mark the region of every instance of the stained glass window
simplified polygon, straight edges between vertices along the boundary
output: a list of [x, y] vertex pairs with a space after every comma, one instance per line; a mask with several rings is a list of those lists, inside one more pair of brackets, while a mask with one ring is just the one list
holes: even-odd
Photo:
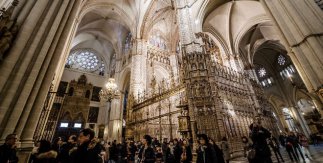
[[285, 57], [281, 55], [279, 55], [278, 60], [278, 64], [282, 66], [284, 65], [286, 61], [285, 62]]
[[264, 69], [263, 67], [259, 69], [258, 72], [259, 77], [264, 77], [265, 76], [267, 72], [266, 73], [265, 67]]
[[73, 51], [72, 51], [67, 60], [65, 67], [68, 68], [76, 69], [89, 72], [96, 72], [100, 74], [101, 75], [105, 74], [104, 73], [105, 66], [103, 61], [97, 54], [94, 50], [90, 49], [78, 49]]

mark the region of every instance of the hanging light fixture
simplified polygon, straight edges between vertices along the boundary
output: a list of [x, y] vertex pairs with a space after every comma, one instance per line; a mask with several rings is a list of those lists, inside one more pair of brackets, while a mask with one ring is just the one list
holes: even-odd
[[111, 102], [112, 99], [117, 98], [118, 98], [119, 94], [120, 94], [118, 89], [117, 88], [117, 84], [115, 83], [115, 79], [113, 78], [109, 78], [107, 84], [106, 82], [104, 89], [103, 87], [99, 94], [100, 100], [105, 100], [103, 101]]

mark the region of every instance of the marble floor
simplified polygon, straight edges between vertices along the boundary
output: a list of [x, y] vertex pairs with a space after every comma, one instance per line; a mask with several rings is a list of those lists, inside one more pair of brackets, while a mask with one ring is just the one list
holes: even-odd
[[[315, 146], [311, 145], [309, 148], [309, 150], [313, 159], [311, 160], [307, 158], [306, 158], [305, 162], [307, 163], [323, 163], [323, 144], [322, 144]], [[292, 163], [292, 162], [289, 157], [287, 152], [286, 152], [285, 148], [280, 148], [280, 151], [284, 159], [285, 163]], [[229, 161], [231, 162], [229, 163], [246, 163], [248, 162], [246, 158], [242, 157], [239, 157]], [[274, 153], [272, 153], [272, 159], [274, 163], [278, 163], [277, 158], [276, 158]], [[299, 161], [294, 161], [295, 163], [298, 162], [304, 162], [303, 160]]]

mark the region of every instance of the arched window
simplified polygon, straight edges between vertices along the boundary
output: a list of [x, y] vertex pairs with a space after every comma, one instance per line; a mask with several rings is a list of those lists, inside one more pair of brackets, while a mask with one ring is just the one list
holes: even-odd
[[97, 52], [92, 49], [79, 49], [72, 51], [67, 60], [65, 67], [68, 68], [75, 69], [88, 72], [95, 73], [99, 74], [103, 76], [104, 74], [105, 65], [103, 61], [97, 54]]
[[265, 68], [261, 67], [260, 69], [259, 67], [258, 74], [260, 78], [261, 76], [261, 78], [266, 76], [267, 72], [266, 72]]
[[286, 61], [284, 56], [283, 55], [279, 55], [277, 61], [280, 66], [281, 66], [285, 65]]

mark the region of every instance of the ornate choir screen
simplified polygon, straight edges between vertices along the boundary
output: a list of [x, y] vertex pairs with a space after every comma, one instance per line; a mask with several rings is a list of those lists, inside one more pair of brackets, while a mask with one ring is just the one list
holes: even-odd
[[[211, 38], [206, 33], [198, 33], [197, 37], [202, 39], [203, 44], [202, 51], [191, 54], [185, 54], [185, 48], [182, 48], [183, 60], [181, 71], [184, 71], [177, 74], [183, 74], [183, 79], [184, 83], [172, 82], [174, 84], [168, 84], [177, 77], [172, 76], [168, 81], [167, 88], [163, 88], [163, 81], [157, 85], [155, 77], [151, 77], [150, 88], [138, 95], [137, 100], [130, 96], [127, 112], [127, 132], [126, 137], [133, 135], [136, 140], [140, 139], [143, 134], [149, 134], [161, 140], [164, 138], [175, 138], [180, 137], [178, 126], [183, 125], [178, 122], [182, 122], [181, 108], [175, 108], [187, 97], [188, 114], [194, 123], [191, 130], [197, 133], [204, 133], [218, 141], [224, 136], [228, 137], [230, 142], [235, 144], [233, 150], [237, 150], [241, 147], [240, 140], [241, 136], [247, 136], [249, 132], [249, 125], [252, 123], [255, 116], [271, 109], [269, 104], [264, 97], [263, 91], [260, 85], [243, 72], [241, 62], [237, 56], [225, 56], [221, 54], [219, 49]], [[169, 60], [166, 53], [159, 49], [153, 46], [148, 48], [148, 63], [152, 65], [158, 64], [166, 69], [169, 64]], [[262, 116], [265, 127], [273, 131], [275, 120], [272, 114], [263, 114]], [[154, 74], [154, 69], [152, 72], [147, 74]], [[230, 67], [224, 65], [226, 62]]]
[[140, 96], [143, 100], [139, 99], [134, 100], [132, 94], [129, 98], [129, 102], [128, 105], [133, 106], [128, 109], [127, 120], [127, 129], [126, 138], [133, 138], [136, 140], [140, 140], [143, 135], [148, 134], [152, 135], [160, 140], [164, 138], [179, 138], [180, 134], [178, 131], [178, 116], [180, 116], [181, 110], [180, 108], [176, 108], [176, 104], [178, 104], [183, 97], [183, 87], [178, 85], [179, 86], [172, 87], [168, 89], [163, 89], [149, 96], [144, 97]]

